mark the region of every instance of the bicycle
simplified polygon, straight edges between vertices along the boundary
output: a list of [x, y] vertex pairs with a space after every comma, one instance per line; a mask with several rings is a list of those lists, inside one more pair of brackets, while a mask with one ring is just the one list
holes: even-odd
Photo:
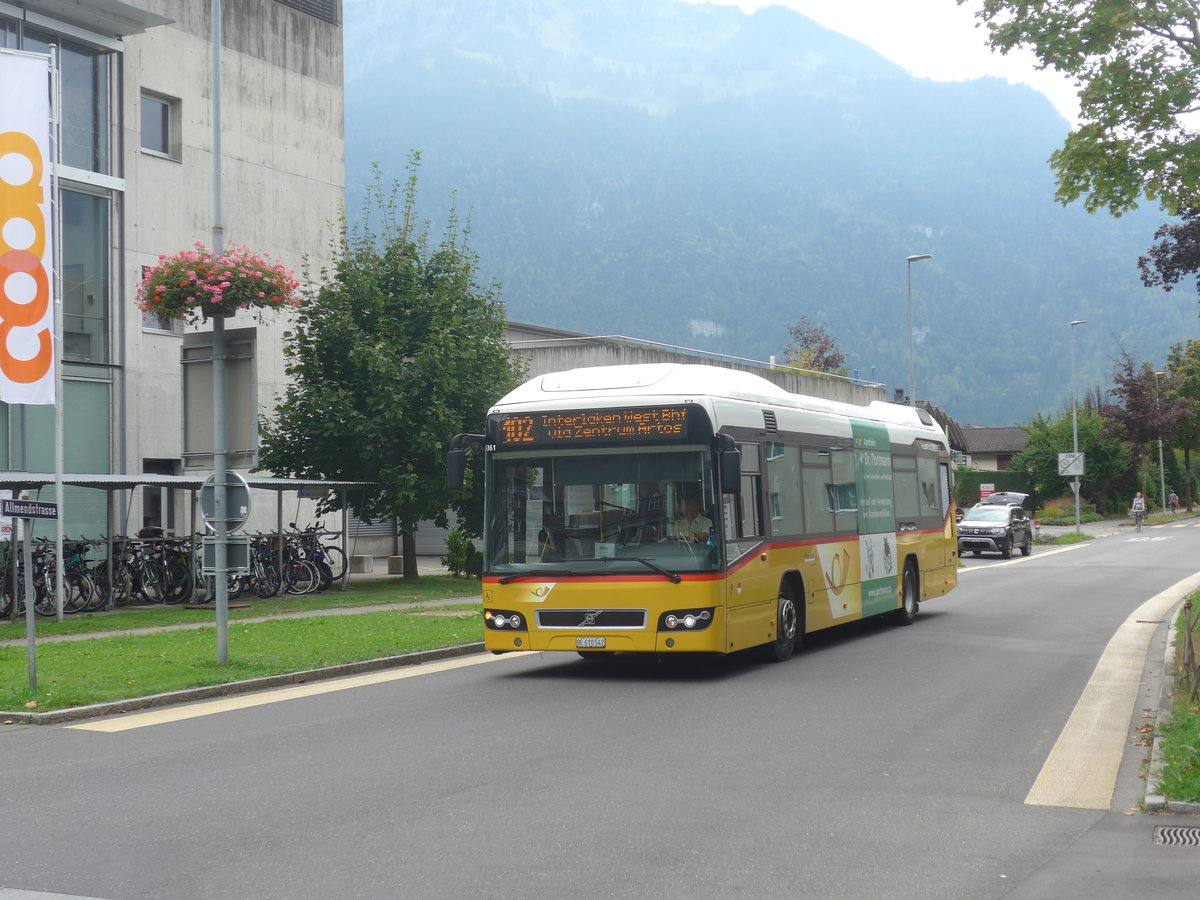
[[[290, 523], [289, 527], [301, 537], [306, 554], [319, 560], [318, 566], [328, 568], [329, 583], [341, 580], [345, 572], [346, 564], [346, 554], [341, 547], [333, 543], [326, 543], [324, 539], [339, 533], [327, 531], [322, 522], [318, 522], [302, 530], [298, 529], [296, 523]], [[327, 583], [322, 589], [329, 586]]]
[[324, 591], [331, 586], [336, 577], [329, 561], [329, 548], [321, 544], [320, 539], [322, 532], [319, 524], [300, 531], [296, 527], [295, 523], [289, 523], [294, 532], [289, 538], [289, 542], [297, 556], [312, 563], [317, 572], [318, 584], [311, 590]]

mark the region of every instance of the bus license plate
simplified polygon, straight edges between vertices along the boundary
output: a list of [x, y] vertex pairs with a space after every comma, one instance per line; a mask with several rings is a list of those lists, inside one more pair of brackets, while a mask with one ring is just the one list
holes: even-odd
[[585, 637], [576, 639], [576, 649], [602, 649], [606, 646], [604, 637]]

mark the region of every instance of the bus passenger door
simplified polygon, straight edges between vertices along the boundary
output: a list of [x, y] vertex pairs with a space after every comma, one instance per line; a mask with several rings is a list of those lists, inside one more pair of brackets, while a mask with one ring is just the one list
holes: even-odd
[[778, 590], [777, 580], [762, 549], [764, 540], [759, 449], [757, 444], [741, 444], [742, 473], [740, 495], [723, 494], [722, 513], [722, 529], [726, 560], [729, 567], [726, 580], [727, 652], [766, 643], [773, 635], [768, 622], [774, 616]]

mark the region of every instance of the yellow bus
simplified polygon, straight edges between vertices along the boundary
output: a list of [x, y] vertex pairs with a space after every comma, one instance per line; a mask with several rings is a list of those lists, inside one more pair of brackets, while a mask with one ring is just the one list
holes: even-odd
[[450, 487], [461, 489], [467, 449], [478, 444], [484, 452], [483, 598], [486, 648], [492, 651], [573, 651], [593, 660], [618, 652], [726, 654], [757, 647], [771, 660], [787, 660], [807, 633], [872, 616], [887, 615], [900, 625], [913, 622], [921, 602], [947, 593], [957, 585], [957, 546], [952, 511], [950, 454], [944, 433], [925, 410], [878, 401], [862, 406], [789, 393], [756, 374], [704, 365], [651, 364], [584, 368], [536, 377], [503, 398], [489, 412], [484, 435], [456, 435], [448, 457]]

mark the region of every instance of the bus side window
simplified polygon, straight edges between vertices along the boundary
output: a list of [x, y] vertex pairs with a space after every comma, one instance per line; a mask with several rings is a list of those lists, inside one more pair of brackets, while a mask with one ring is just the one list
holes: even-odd
[[740, 495], [723, 494], [722, 505], [722, 521], [727, 560], [732, 561], [757, 546], [762, 536], [762, 520], [759, 495], [760, 476], [743, 474]]

